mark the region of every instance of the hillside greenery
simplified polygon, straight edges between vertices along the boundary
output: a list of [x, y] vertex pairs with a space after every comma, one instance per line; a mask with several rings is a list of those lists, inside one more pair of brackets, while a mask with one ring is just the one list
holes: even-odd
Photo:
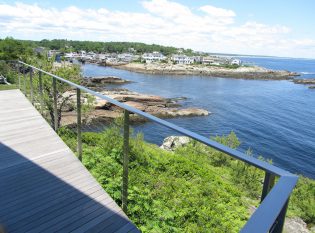
[[[55, 49], [63, 51], [81, 51], [79, 50], [91, 51], [101, 53], [121, 53], [130, 51], [131, 48], [135, 50], [137, 53], [141, 53], [157, 51], [162, 53], [165, 55], [169, 55], [177, 52], [178, 48], [173, 47], [169, 46], [165, 46], [154, 44], [148, 44], [137, 42], [103, 42], [83, 41], [61, 40], [43, 40], [41, 41], [31, 41], [37, 46], [41, 46], [46, 47], [51, 49]], [[190, 49], [182, 49], [184, 53], [193, 54], [193, 51]]]
[[[16, 49], [20, 48], [19, 54], [27, 54], [35, 52], [31, 49], [34, 49], [38, 47], [42, 47], [53, 50], [59, 50], [62, 52], [72, 52], [84, 50], [88, 52], [91, 51], [99, 53], [117, 53], [130, 52], [132, 48], [136, 53], [141, 53], [157, 51], [163, 53], [164, 55], [168, 55], [176, 53], [180, 50], [185, 54], [189, 55], [193, 55], [195, 54], [193, 50], [189, 49], [178, 48], [170, 46], [165, 46], [154, 44], [148, 44], [137, 42], [106, 42], [84, 41], [78, 41], [61, 39], [57, 39], [49, 40], [45, 39], [40, 41], [22, 40], [15, 40], [12, 38], [6, 38], [2, 40], [0, 38], [0, 59], [1, 57], [1, 46], [2, 42], [7, 42], [14, 43], [10, 48]], [[27, 53], [22, 49], [27, 48], [30, 50]]]
[[[259, 205], [259, 201], [264, 176], [263, 172], [240, 161], [235, 160], [223, 153], [208, 147], [194, 140], [186, 146], [178, 148], [175, 152], [164, 151], [157, 146], [144, 142], [142, 134], [136, 136], [131, 138], [131, 146], [129, 170], [129, 192], [128, 215], [135, 224], [144, 232], [210, 232], [238, 232], [250, 216], [249, 209]], [[121, 204], [122, 164], [122, 146], [123, 140], [119, 123], [113, 125], [100, 133], [93, 133], [89, 132], [83, 133], [83, 163], [92, 174], [117, 203]], [[311, 226], [315, 224], [315, 181], [302, 177], [292, 196], [287, 216], [298, 216]], [[76, 150], [76, 133], [66, 128], [60, 128], [59, 134], [72, 150]], [[230, 135], [213, 138], [217, 141], [232, 148], [237, 148], [240, 143], [233, 131]]]

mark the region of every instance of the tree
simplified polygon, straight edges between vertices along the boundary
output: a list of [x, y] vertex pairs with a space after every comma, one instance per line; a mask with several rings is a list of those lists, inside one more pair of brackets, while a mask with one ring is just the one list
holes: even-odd
[[12, 60], [16, 60], [20, 59], [21, 60], [25, 60], [27, 56], [32, 55], [33, 55], [33, 53], [32, 48], [26, 45], [26, 43], [24, 43], [21, 41], [16, 40], [10, 37], [8, 37], [3, 40], [0, 41], [0, 60], [7, 60], [5, 61]]

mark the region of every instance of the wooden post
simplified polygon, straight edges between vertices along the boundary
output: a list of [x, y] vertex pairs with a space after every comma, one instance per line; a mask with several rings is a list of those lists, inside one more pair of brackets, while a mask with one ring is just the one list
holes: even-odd
[[78, 157], [81, 162], [82, 160], [82, 145], [81, 128], [81, 91], [78, 87], [77, 90], [77, 147]]
[[57, 131], [58, 129], [58, 117], [57, 100], [57, 85], [56, 78], [53, 77], [53, 100], [54, 116], [54, 130]]
[[124, 119], [123, 146], [123, 172], [122, 191], [122, 208], [125, 213], [127, 213], [128, 190], [128, 174], [129, 154], [129, 112], [126, 110], [124, 110]]
[[274, 185], [275, 181], [275, 176], [272, 174], [266, 171], [265, 174], [264, 182], [263, 187], [261, 198], [261, 203], [267, 195]]

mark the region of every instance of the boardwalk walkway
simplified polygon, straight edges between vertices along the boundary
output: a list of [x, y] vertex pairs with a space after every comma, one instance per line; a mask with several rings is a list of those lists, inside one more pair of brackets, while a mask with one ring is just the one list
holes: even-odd
[[0, 91], [0, 225], [4, 226], [7, 232], [135, 232], [139, 232], [109, 195], [101, 187], [76, 157], [19, 90], [11, 90], [9, 91]]

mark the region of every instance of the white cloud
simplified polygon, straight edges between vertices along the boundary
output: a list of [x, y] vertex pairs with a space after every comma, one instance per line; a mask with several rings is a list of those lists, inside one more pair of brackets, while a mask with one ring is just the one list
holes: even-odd
[[215, 7], [210, 5], [208, 5], [200, 7], [200, 10], [212, 16], [219, 17], [232, 17], [236, 16], [235, 12], [231, 10], [220, 8]]
[[73, 6], [59, 10], [36, 5], [19, 3], [11, 4], [0, 4], [0, 37], [11, 36], [24, 39], [63, 38], [75, 40], [120, 41], [138, 41], [148, 43], [157, 43], [189, 48], [202, 51], [234, 53], [308, 57], [314, 57], [315, 51], [315, 40], [310, 38], [292, 38], [291, 29], [282, 25], [268, 25], [258, 22], [250, 21], [240, 25], [235, 23], [238, 14], [229, 9], [219, 8], [209, 5], [194, 9], [170, 0], [146, 0], [141, 2], [144, 12], [139, 13], [124, 11], [111, 11], [105, 8], [95, 9], [83, 9]]

